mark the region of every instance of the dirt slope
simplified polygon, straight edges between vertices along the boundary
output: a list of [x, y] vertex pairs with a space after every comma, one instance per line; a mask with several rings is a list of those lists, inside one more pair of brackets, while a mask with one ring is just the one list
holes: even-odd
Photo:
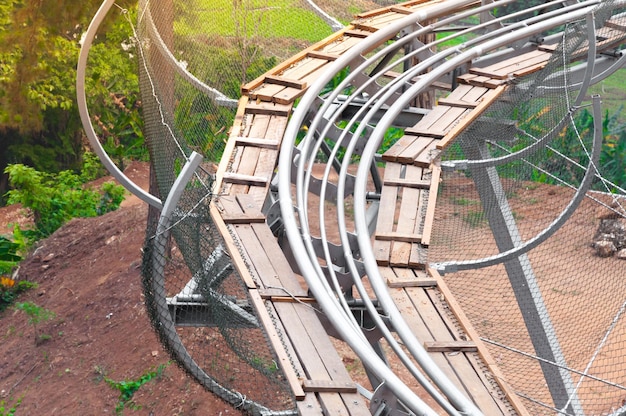
[[[115, 414], [115, 408], [119, 401], [119, 392], [104, 382], [103, 377], [118, 381], [139, 379], [143, 374], [169, 362], [169, 358], [160, 345], [151, 327], [144, 308], [140, 272], [141, 253], [147, 210], [147, 206], [134, 197], [128, 197], [119, 210], [98, 218], [74, 219], [40, 244], [21, 266], [18, 276], [38, 283], [39, 287], [21, 296], [19, 301], [31, 301], [55, 313], [56, 317], [38, 328], [39, 333], [51, 337], [35, 346], [34, 332], [24, 313], [9, 309], [0, 315], [0, 399], [11, 405], [21, 398], [16, 415], [92, 415]], [[123, 415], [235, 415], [241, 413], [213, 395], [205, 391], [173, 364], [168, 364], [161, 378], [145, 383], [134, 395], [135, 409], [127, 407]], [[141, 185], [146, 187], [147, 165], [133, 164], [125, 173]], [[18, 218], [15, 208], [5, 208], [0, 211], [0, 225], [4, 228], [8, 222], [15, 222]]]

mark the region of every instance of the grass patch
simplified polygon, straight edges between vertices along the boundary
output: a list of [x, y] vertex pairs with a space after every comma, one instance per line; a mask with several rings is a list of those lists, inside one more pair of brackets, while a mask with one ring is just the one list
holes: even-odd
[[[261, 35], [266, 38], [277, 38], [281, 37], [305, 40], [311, 42], [316, 42], [332, 34], [331, 28], [313, 12], [303, 9], [299, 3], [292, 0], [271, 0], [255, 4], [249, 0], [243, 0], [250, 12], [245, 17], [245, 22], [241, 21], [243, 13], [238, 13], [242, 29], [245, 25], [247, 36], [253, 36], [256, 24], [261, 30]], [[184, 15], [193, 16], [193, 20], [183, 18], [175, 22], [174, 27], [178, 33], [189, 35], [205, 35], [210, 34], [228, 37], [235, 36], [236, 30], [232, 11], [233, 6], [231, 0], [198, 0], [185, 3], [179, 7], [188, 7], [194, 11]], [[199, 26], [196, 22], [204, 22]]]

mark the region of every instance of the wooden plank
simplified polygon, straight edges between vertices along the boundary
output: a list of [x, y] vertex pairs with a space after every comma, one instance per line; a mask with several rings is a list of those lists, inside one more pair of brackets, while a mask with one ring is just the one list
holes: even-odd
[[250, 271], [241, 257], [237, 246], [231, 237], [226, 224], [223, 222], [220, 211], [213, 201], [210, 205], [209, 210], [215, 226], [218, 231], [224, 238], [224, 243], [233, 263], [240, 276], [248, 288], [257, 288], [256, 284], [250, 273]]
[[485, 94], [486, 94], [491, 90], [487, 87], [473, 86], [469, 86], [470, 88], [463, 93], [462, 99], [463, 101], [472, 102], [479, 104]]
[[411, 243], [421, 242], [422, 236], [409, 232], [395, 231], [390, 232], [376, 232], [375, 239], [383, 241], [391, 241]]
[[[421, 288], [390, 288], [390, 293], [396, 305], [401, 312], [403, 317], [418, 340], [422, 342], [435, 340], [429, 328], [425, 322], [429, 317], [424, 315], [421, 310], [427, 305], [416, 302], [408, 295], [407, 290], [425, 290]], [[430, 353], [432, 359], [451, 382], [459, 389], [463, 391], [463, 386], [445, 355], [440, 353]], [[411, 269], [402, 269], [398, 270], [394, 269], [395, 271], [400, 272], [410, 273]], [[435, 313], [434, 317], [439, 315]]]
[[467, 126], [477, 118], [505, 91], [506, 87], [504, 85], [492, 90], [483, 97], [479, 105], [473, 110], [466, 114], [464, 118], [451, 129], [441, 141], [437, 143], [437, 148], [441, 150], [451, 143]]
[[[278, 303], [274, 305], [297, 356], [304, 369], [306, 377], [311, 380], [333, 380], [339, 382], [352, 382], [341, 360], [312, 309], [304, 305], [289, 303]], [[360, 396], [352, 393], [331, 393], [319, 392], [318, 396], [325, 414], [332, 415], [354, 414], [359, 415], [369, 415], [368, 409]], [[344, 402], [343, 397], [347, 398]]]
[[[222, 175], [222, 180], [225, 185], [221, 193], [224, 194], [230, 194], [247, 193], [251, 182], [241, 182], [237, 183], [224, 180], [227, 175], [234, 174], [253, 176], [258, 162], [261, 149], [255, 146], [245, 147], [237, 147], [233, 158], [229, 166], [230, 170]], [[266, 137], [273, 116], [266, 114], [248, 114], [245, 127], [238, 136], [245, 137]], [[252, 182], [253, 187], [255, 182]]]
[[[380, 206], [379, 211], [387, 214], [378, 216], [376, 230], [375, 234], [390, 232], [393, 230], [398, 192], [398, 187], [394, 186], [383, 186], [381, 193]], [[391, 252], [391, 245], [390, 241], [374, 240], [373, 248], [376, 260], [379, 265], [388, 265]], [[394, 180], [400, 178], [402, 169], [402, 164], [388, 162], [384, 171], [384, 180]]]
[[354, 22], [355, 27], [372, 31], [377, 31], [398, 20], [405, 17], [407, 15], [401, 12], [397, 12], [389, 8], [383, 13], [378, 14], [370, 17], [366, 19], [360, 20]]
[[300, 284], [289, 263], [282, 253], [282, 250], [272, 232], [267, 224], [252, 224], [251, 227], [254, 232], [260, 248], [260, 252], [264, 257], [268, 259], [273, 270], [273, 274], [263, 274], [259, 276], [263, 283], [265, 288], [278, 288], [288, 295], [298, 297], [304, 297], [308, 296], [307, 290]]
[[231, 131], [231, 135], [227, 142], [215, 176], [215, 184], [214, 182], [215, 189], [221, 192], [222, 186], [222, 179], [224, 172], [228, 169], [234, 155], [236, 147], [236, 141], [231, 138], [240, 136], [245, 116], [245, 107], [249, 100], [247, 96], [242, 96], [239, 101], [239, 106], [237, 110]]
[[391, 186], [406, 187], [420, 189], [429, 189], [431, 184], [431, 180], [427, 180], [412, 178], [395, 178], [391, 179], [383, 179], [383, 186]]
[[[475, 87], [468, 84], [459, 84], [455, 89], [451, 91], [449, 95], [445, 98], [453, 100], [465, 100], [466, 95], [471, 91], [479, 87]], [[476, 77], [470, 74], [466, 74], [462, 76], [467, 76]]]
[[403, 149], [397, 157], [398, 162], [407, 164], [412, 163], [427, 149], [432, 146], [435, 140], [431, 137], [427, 137], [419, 136], [408, 146]]
[[438, 283], [438, 288], [451, 312], [454, 314], [459, 324], [470, 340], [475, 340], [477, 345], [478, 353], [509, 401], [517, 413], [521, 416], [528, 416], [529, 412], [511, 387], [508, 383], [506, 378], [500, 370], [496, 361], [483, 343], [477, 341], [481, 338], [463, 311], [460, 305], [441, 276], [435, 269], [429, 268], [428, 272]]
[[246, 214], [236, 215], [229, 213], [225, 213], [221, 216], [226, 224], [244, 224], [259, 223], [263, 223], [267, 220], [263, 214], [258, 215], [254, 215]]
[[477, 345], [472, 341], [468, 341], [457, 340], [453, 341], [434, 341], [424, 342], [424, 347], [427, 352], [453, 352], [457, 351], [466, 352], [477, 352]]
[[301, 61], [297, 64], [287, 69], [282, 75], [286, 77], [300, 80], [307, 75], [315, 71], [328, 64], [329, 61], [325, 59], [313, 58], [307, 57]]
[[374, 240], [373, 245], [373, 250], [376, 261], [379, 266], [388, 266], [391, 253], [391, 241]]
[[451, 107], [458, 107], [468, 109], [472, 109], [476, 107], [478, 103], [476, 102], [470, 102], [462, 100], [457, 100], [445, 98], [440, 98], [437, 103], [439, 105], [443, 105]]
[[340, 42], [336, 42], [324, 48], [323, 51], [327, 53], [340, 55], [355, 46], [362, 42], [362, 40], [372, 32], [366, 31], [347, 31], [343, 37]]
[[265, 215], [255, 207], [248, 207], [245, 211], [242, 207], [243, 204], [238, 195], [234, 197], [229, 195], [229, 196], [218, 197], [216, 203], [223, 208], [222, 213], [222, 218], [226, 224], [240, 224], [261, 223], [265, 223]]
[[[476, 354], [468, 351], [457, 354], [453, 352], [446, 354], [449, 360], [463, 361], [463, 367], [456, 367], [461, 375], [467, 390], [480, 409], [486, 414], [497, 414], [501, 409], [500, 404], [493, 395], [490, 383], [484, 384], [482, 381], [486, 379], [480, 375], [484, 370], [484, 365], [474, 366], [475, 361], [467, 358]], [[449, 306], [443, 301], [440, 290], [429, 289], [424, 292], [431, 300], [436, 309], [440, 311], [441, 317], [447, 328], [451, 328], [451, 332], [456, 332], [458, 327], [458, 322], [448, 318], [454, 315], [449, 311]], [[463, 339], [458, 332], [455, 335], [456, 341]], [[477, 347], [481, 340], [473, 340]]]
[[416, 167], [427, 168], [432, 164], [434, 159], [436, 158], [440, 151], [437, 148], [438, 140], [434, 140], [427, 146], [414, 158], [413, 163]]
[[400, 277], [396, 272], [396, 268], [381, 268], [381, 274], [386, 280], [388, 287], [392, 288], [415, 287], [433, 287], [437, 285], [437, 281], [429, 276], [424, 270], [414, 270], [409, 273], [406, 269], [400, 272], [399, 271]]
[[227, 183], [237, 184], [241, 185], [264, 186], [269, 182], [269, 178], [249, 175], [237, 173], [226, 172], [223, 177], [223, 181]]
[[276, 84], [269, 84], [265, 83], [258, 88], [250, 92], [250, 97], [254, 100], [258, 100], [266, 102], [274, 102], [274, 96], [283, 91], [286, 87], [282, 85]]
[[399, 6], [394, 6], [390, 7], [390, 10], [396, 13], [402, 14], [406, 15], [414, 13], [414, 10], [411, 9], [403, 6], [404, 5], [397, 5]]
[[423, 117], [413, 126], [405, 129], [405, 135], [412, 135], [417, 136], [421, 135], [414, 131], [420, 131], [427, 130], [442, 117], [443, 117], [450, 107], [444, 106], [436, 106], [431, 110]]
[[422, 238], [421, 243], [427, 246], [430, 245], [435, 214], [438, 191], [441, 174], [441, 169], [439, 166], [433, 165], [431, 171], [431, 176], [430, 180], [431, 184], [428, 193], [428, 202], [422, 230]]
[[235, 137], [230, 139], [235, 141], [236, 146], [249, 146], [262, 148], [266, 148], [276, 150], [280, 147], [280, 142], [277, 140], [263, 138], [243, 137]]
[[411, 244], [403, 241], [394, 239], [391, 244], [391, 250], [389, 258], [389, 266], [396, 267], [408, 267], [408, 263], [410, 258]]
[[303, 380], [303, 390], [306, 392], [324, 392], [347, 393], [357, 393], [357, 388], [355, 383], [351, 382], [340, 382], [332, 380]]
[[[481, 370], [473, 367], [471, 363], [467, 359], [464, 353], [455, 354], [445, 353], [431, 353], [431, 355], [442, 354], [457, 375], [462, 387], [470, 396], [479, 408], [486, 414], [491, 415], [499, 413], [499, 408], [487, 388], [481, 381], [476, 372]], [[443, 321], [441, 315], [446, 311], [440, 312], [432, 302], [431, 298], [427, 293], [434, 293], [435, 289], [411, 288], [404, 289], [415, 304], [419, 314], [424, 320], [429, 330], [433, 336], [433, 340], [423, 340], [423, 342], [430, 341], [455, 341], [460, 340], [461, 334], [456, 333], [455, 328], [449, 326]]]
[[417, 138], [411, 135], [404, 135], [392, 146], [382, 155], [382, 159], [389, 162], [397, 162], [398, 157], [406, 147], [410, 146]]
[[315, 51], [310, 51], [307, 53], [307, 57], [311, 58], [320, 59], [328, 61], [334, 61], [339, 58], [340, 55], [317, 50]]
[[250, 301], [255, 307], [257, 317], [263, 324], [267, 338], [272, 346], [277, 356], [278, 362], [289, 385], [297, 401], [305, 400], [305, 393], [299, 380], [294, 370], [289, 357], [284, 348], [283, 343], [276, 330], [265, 306], [265, 302], [261, 298], [256, 289], [250, 289], [249, 294]]
[[[291, 88], [287, 87], [282, 90], [274, 95], [272, 99], [275, 102], [279, 104], [292, 104], [298, 98], [304, 95], [307, 89], [301, 89]], [[303, 82], [309, 82], [309, 75], [308, 77], [303, 78]]]
[[[384, 240], [389, 239], [393, 240], [390, 262], [390, 266], [399, 266], [408, 267], [411, 254], [412, 245], [409, 243], [418, 242], [422, 239], [420, 235], [409, 232], [414, 230], [419, 218], [417, 210], [422, 190], [414, 188], [401, 188], [398, 198], [400, 205], [398, 209], [398, 219], [395, 227], [396, 231], [392, 233], [376, 233], [376, 239]], [[411, 178], [422, 179], [422, 169], [410, 165], [405, 167], [405, 177]]]
[[463, 85], [470, 85], [470, 81], [478, 77], [479, 76], [471, 73], [467, 73], [465, 74], [460, 75], [457, 77], [457, 81]]
[[475, 86], [485, 86], [485, 83], [491, 80], [493, 78], [486, 76], [476, 76], [473, 78], [469, 79], [469, 84]]
[[261, 114], [270, 115], [289, 116], [291, 112], [292, 107], [291, 105], [279, 104], [270, 102], [258, 101], [251, 101], [245, 106], [245, 111], [250, 114]]
[[486, 76], [491, 78], [502, 79], [506, 78], [517, 70], [526, 67], [535, 65], [539, 63], [546, 63], [552, 54], [547, 52], [538, 50], [532, 50], [532, 51], [500, 61], [486, 67], [473, 67], [469, 69], [470, 73], [482, 76]]
[[412, 243], [408, 266], [409, 267], [417, 269], [425, 270], [428, 260], [427, 250], [428, 250], [426, 245], [422, 243]]
[[300, 89], [304, 89], [307, 87], [307, 83], [299, 80], [278, 75], [266, 75], [265, 82], [269, 84], [276, 84], [285, 87], [295, 88]]
[[321, 50], [326, 46], [334, 43], [339, 39], [341, 39], [349, 28], [349, 27], [338, 31], [326, 38], [303, 50], [302, 50], [290, 58], [280, 63], [269, 71], [261, 75], [241, 88], [243, 95], [244, 95], [260, 86], [268, 75], [283, 75], [284, 71], [293, 66], [298, 64], [302, 60], [306, 58], [308, 52], [315, 50]]

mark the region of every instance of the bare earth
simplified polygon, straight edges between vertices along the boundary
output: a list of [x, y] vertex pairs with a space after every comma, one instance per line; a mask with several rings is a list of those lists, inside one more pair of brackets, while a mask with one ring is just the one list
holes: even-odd
[[[97, 218], [72, 220], [48, 239], [41, 242], [19, 270], [19, 278], [37, 282], [38, 288], [23, 294], [18, 301], [31, 301], [55, 313], [56, 317], [38, 328], [39, 333], [49, 335], [50, 339], [35, 345], [33, 329], [23, 313], [8, 309], [0, 315], [0, 399], [13, 406], [22, 397], [16, 415], [92, 415], [115, 414], [115, 408], [119, 401], [119, 392], [103, 381], [103, 376], [116, 381], [139, 379], [143, 374], [169, 362], [169, 357], [161, 347], [148, 319], [143, 302], [140, 270], [147, 206], [134, 197], [128, 197], [119, 210]], [[125, 408], [124, 415], [236, 415], [241, 413], [201, 387], [174, 364], [168, 364], [161, 378], [145, 383], [132, 397], [137, 409]], [[1, 234], [5, 234], [7, 224], [17, 222], [26, 223], [22, 212], [14, 207], [0, 209]], [[125, 173], [141, 185], [146, 186], [148, 167], [144, 164], [133, 164]]]
[[[0, 399], [10, 406], [21, 398], [17, 415], [92, 415], [115, 414], [115, 408], [119, 401], [119, 392], [104, 382], [104, 377], [117, 381], [137, 379], [161, 365], [166, 365], [163, 376], [146, 383], [133, 396], [134, 407], [124, 409], [124, 415], [237, 415], [242, 413], [204, 389], [174, 364], [169, 364], [169, 357], [160, 345], [145, 311], [141, 285], [141, 254], [148, 206], [134, 197], [128, 196], [120, 209], [101, 217], [72, 220], [49, 238], [41, 242], [21, 265], [18, 278], [38, 282], [38, 288], [23, 294], [19, 301], [31, 301], [55, 313], [56, 318], [38, 326], [39, 333], [50, 337], [36, 346], [34, 331], [23, 313], [10, 309], [0, 314]], [[589, 242], [595, 230], [596, 217], [584, 221], [584, 232], [574, 226], [572, 232], [583, 237], [569, 258], [574, 265], [581, 258], [590, 260], [594, 258]], [[336, 345], [344, 362], [357, 382], [367, 386], [368, 382], [359, 361], [345, 345], [337, 341]], [[0, 208], [0, 234], [9, 234], [9, 224], [17, 222], [26, 227], [28, 220], [23, 211], [15, 207]], [[125, 173], [140, 186], [147, 187], [148, 164], [132, 164]], [[551, 280], [561, 285], [569, 284], [567, 268], [551, 268], [547, 273]], [[544, 210], [535, 209], [539, 204], [528, 204], [528, 209], [517, 207], [523, 218], [535, 220], [540, 218]], [[586, 293], [589, 299], [602, 299], [602, 285], [592, 285], [596, 292], [570, 287], [567, 293]], [[604, 265], [613, 264], [610, 275], [623, 276], [623, 261], [605, 260]], [[549, 190], [538, 188], [526, 199], [545, 201]], [[481, 296], [474, 298], [475, 292], [463, 293], [463, 303], [481, 303]], [[597, 302], [589, 302], [582, 314], [603, 309]], [[562, 325], [583, 321], [583, 316], [569, 317], [565, 316]], [[552, 296], [563, 296], [564, 290], [558, 290]], [[597, 324], [600, 329], [606, 326], [605, 320]], [[620, 351], [606, 351], [610, 354], [622, 355]], [[446, 195], [442, 192], [441, 200], [446, 202]], [[623, 372], [612, 362], [615, 371]], [[620, 294], [621, 287], [612, 289]], [[443, 209], [438, 215], [448, 215]], [[564, 237], [559, 241], [568, 241], [570, 237]]]

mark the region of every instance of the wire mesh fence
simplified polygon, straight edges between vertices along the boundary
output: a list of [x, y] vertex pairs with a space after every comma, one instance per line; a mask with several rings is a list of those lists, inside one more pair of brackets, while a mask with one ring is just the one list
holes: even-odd
[[[599, 144], [593, 138], [601, 135], [607, 117], [601, 113], [594, 118], [591, 98], [584, 88], [584, 78], [571, 72], [572, 62], [590, 51], [588, 19], [565, 26], [559, 43], [545, 68], [516, 82], [441, 155], [442, 166], [458, 166], [453, 170], [444, 170], [435, 219], [433, 242], [429, 249], [429, 262], [475, 263], [527, 245], [530, 251], [522, 250], [505, 262], [485, 263], [445, 275], [446, 280], [516, 393], [524, 399], [530, 414], [574, 414], [605, 415], [623, 412], [626, 383], [623, 354], [626, 343], [624, 288], [626, 268], [619, 256], [624, 256], [622, 237], [626, 221], [626, 201], [622, 184], [607, 181], [609, 166], [599, 165]], [[601, 6], [596, 13], [595, 28], [604, 27], [611, 16]], [[536, 246], [531, 242], [541, 235], [546, 237]], [[584, 195], [579, 204], [575, 201], [579, 193]], [[613, 17], [612, 23], [622, 23], [622, 19]], [[584, 175], [594, 175], [586, 183]]]

